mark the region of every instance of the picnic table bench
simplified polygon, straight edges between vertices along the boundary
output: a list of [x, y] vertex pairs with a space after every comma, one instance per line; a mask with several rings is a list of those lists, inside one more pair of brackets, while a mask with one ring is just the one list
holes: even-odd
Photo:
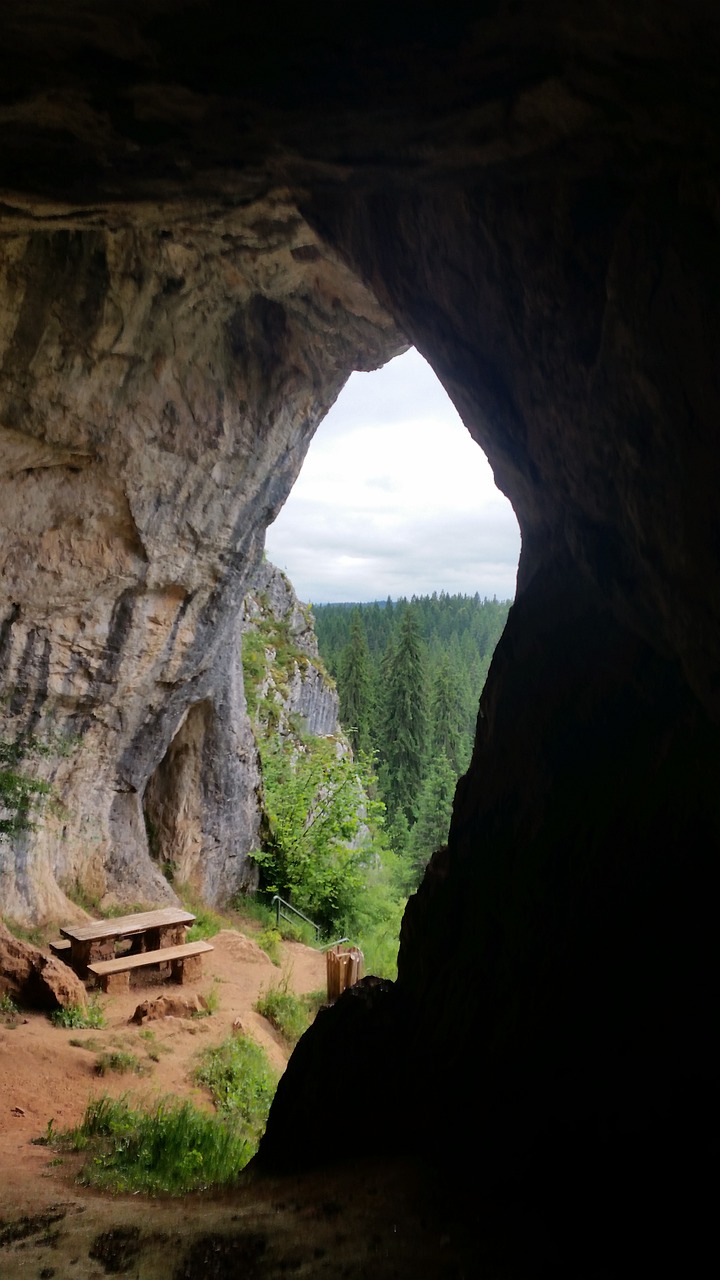
[[201, 976], [202, 966], [201, 955], [214, 949], [211, 943], [201, 940], [134, 954], [129, 954], [108, 960], [88, 964], [88, 971], [99, 978], [104, 992], [112, 995], [129, 990], [130, 973], [133, 969], [154, 964], [167, 964], [171, 966], [172, 978], [179, 982], [194, 981]]
[[183, 944], [186, 928], [196, 920], [192, 913], [176, 907], [168, 907], [146, 912], [135, 913], [127, 916], [90, 921], [86, 924], [64, 926], [59, 933], [70, 942], [70, 964], [82, 979], [86, 978], [90, 964], [115, 959], [117, 942], [129, 938], [132, 943], [129, 954], [136, 955]]

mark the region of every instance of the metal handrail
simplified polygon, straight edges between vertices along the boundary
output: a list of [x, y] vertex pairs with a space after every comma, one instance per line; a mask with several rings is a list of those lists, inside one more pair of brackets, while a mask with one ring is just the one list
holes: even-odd
[[320, 939], [321, 930], [320, 926], [277, 894], [274, 894], [271, 900], [271, 906], [276, 905], [276, 919], [279, 927], [281, 917], [292, 923], [291, 917], [286, 914], [281, 908], [284, 907], [308, 924], [315, 930], [316, 941]]

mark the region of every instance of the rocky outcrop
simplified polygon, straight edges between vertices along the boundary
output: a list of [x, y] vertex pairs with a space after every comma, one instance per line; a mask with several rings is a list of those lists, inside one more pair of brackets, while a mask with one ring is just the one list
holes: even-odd
[[256, 572], [243, 605], [243, 629], [265, 637], [264, 673], [257, 693], [260, 704], [260, 714], [267, 724], [267, 701], [275, 712], [274, 727], [281, 735], [293, 732], [292, 726], [301, 723], [305, 732], [316, 737], [334, 736], [342, 739], [343, 749], [348, 750], [338, 719], [339, 703], [337, 691], [320, 658], [310, 607], [300, 603], [287, 576], [267, 561], [263, 561]]
[[332, 255], [329, 259], [290, 203], [277, 195], [228, 214], [211, 232], [185, 223], [169, 234], [155, 212], [143, 226], [10, 233], [0, 242], [0, 285], [5, 299], [0, 340], [0, 442], [5, 463], [0, 481], [0, 644], [4, 697], [1, 734], [10, 740], [25, 733], [63, 745], [37, 766], [64, 807], [26, 835], [1, 845], [0, 894], [4, 912], [18, 920], [68, 916], [72, 909], [63, 893], [78, 887], [102, 904], [168, 901], [175, 895], [149, 851], [142, 798], [157, 826], [174, 827], [180, 871], [214, 901], [253, 880], [247, 858], [257, 838], [256, 770], [244, 709], [237, 623], [242, 600], [261, 553], [264, 531], [292, 484], [315, 426], [355, 365], [377, 364], [402, 345], [395, 330], [369, 294]]
[[82, 983], [73, 971], [61, 961], [44, 953], [41, 949], [12, 935], [0, 920], [0, 995], [8, 995], [23, 1008], [51, 1011], [72, 1006], [84, 1008], [87, 1002], [87, 993]]

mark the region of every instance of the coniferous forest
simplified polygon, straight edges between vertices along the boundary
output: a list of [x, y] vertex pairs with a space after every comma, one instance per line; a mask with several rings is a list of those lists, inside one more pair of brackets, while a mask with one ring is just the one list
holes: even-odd
[[480, 696], [492, 655], [506, 623], [510, 602], [443, 593], [372, 604], [333, 604], [314, 606], [315, 625], [321, 657], [339, 687], [340, 719], [359, 760], [372, 760], [378, 795], [387, 809], [387, 838], [407, 871], [407, 891], [413, 891], [431, 852], [446, 840], [456, 782], [469, 764]]
[[457, 780], [469, 764], [481, 691], [511, 603], [449, 594], [356, 605], [320, 605], [313, 608], [320, 669], [337, 683], [341, 724], [353, 752], [338, 751], [335, 740], [312, 735], [297, 715], [283, 716], [282, 705], [295, 671], [314, 662], [296, 646], [288, 621], [274, 616], [267, 597], [259, 593], [252, 624], [245, 630], [242, 649], [246, 696], [262, 766], [266, 830], [263, 846], [251, 855], [260, 867], [260, 889], [269, 897], [276, 892], [312, 919], [329, 939], [343, 933], [362, 947], [370, 973], [394, 977], [400, 924], [407, 897], [417, 888], [430, 855], [446, 841]]

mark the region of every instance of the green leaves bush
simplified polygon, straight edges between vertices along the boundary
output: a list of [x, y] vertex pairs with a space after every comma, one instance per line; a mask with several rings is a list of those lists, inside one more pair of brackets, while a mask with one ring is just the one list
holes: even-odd
[[349, 756], [339, 755], [334, 740], [310, 738], [300, 745], [280, 738], [266, 738], [259, 742], [270, 834], [264, 849], [252, 855], [261, 867], [264, 887], [270, 893], [278, 892], [319, 924], [328, 933], [349, 915], [363, 884], [364, 870], [370, 855], [369, 839], [363, 839], [362, 829], [370, 804], [356, 765]]

